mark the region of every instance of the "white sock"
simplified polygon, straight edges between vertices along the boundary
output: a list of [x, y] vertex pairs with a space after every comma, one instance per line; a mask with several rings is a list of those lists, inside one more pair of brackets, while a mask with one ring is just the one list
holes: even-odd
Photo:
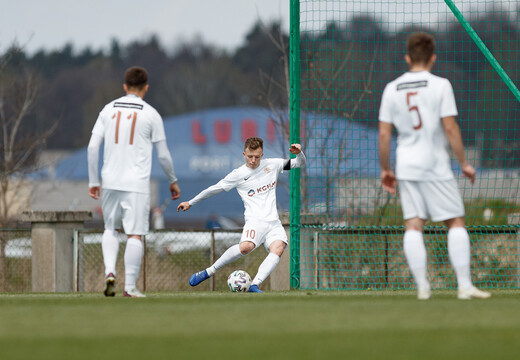
[[214, 264], [208, 268], [206, 270], [209, 276], [213, 275], [220, 269], [226, 265], [231, 263], [237, 260], [243, 256], [239, 248], [239, 244], [229, 247]]
[[102, 250], [105, 268], [105, 275], [112, 273], [116, 276], [116, 264], [119, 248], [119, 235], [117, 231], [108, 229], [104, 231], [102, 238]]
[[255, 277], [252, 282], [252, 285], [260, 285], [270, 274], [274, 270], [278, 264], [280, 260], [279, 256], [273, 253], [269, 253], [268, 255], [261, 264]]
[[414, 230], [407, 230], [404, 235], [403, 246], [404, 251], [410, 270], [414, 278], [417, 288], [426, 289], [430, 289], [430, 285], [427, 279], [427, 256], [422, 232]]
[[143, 244], [141, 240], [134, 238], [129, 238], [127, 241], [124, 257], [125, 269], [125, 291], [136, 288], [136, 284], [140, 269], [142, 260], [143, 252]]
[[465, 228], [461, 227], [450, 228], [448, 232], [448, 252], [451, 263], [455, 271], [458, 285], [459, 288], [466, 289], [472, 287], [472, 284], [470, 270], [470, 241], [469, 236]]

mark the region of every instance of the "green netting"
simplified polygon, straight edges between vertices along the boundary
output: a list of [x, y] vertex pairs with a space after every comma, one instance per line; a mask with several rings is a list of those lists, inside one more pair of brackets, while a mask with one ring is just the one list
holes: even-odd
[[[405, 289], [415, 287], [402, 252], [403, 223], [399, 197], [386, 194], [380, 186], [377, 134], [379, 104], [384, 86], [407, 70], [404, 60], [406, 35], [419, 30], [435, 34], [438, 58], [433, 73], [449, 79], [453, 85], [459, 113], [458, 120], [466, 147], [467, 158], [477, 168], [478, 174], [474, 186], [462, 177], [456, 160], [453, 166], [466, 207], [466, 223], [471, 236], [473, 281], [480, 288], [520, 288], [519, 194], [520, 190], [520, 143], [517, 139], [517, 119], [520, 114], [518, 87], [520, 83], [520, 6], [518, 1], [451, 0], [439, 1], [334, 0], [306, 1], [291, 0], [291, 141], [301, 140], [309, 160], [305, 170], [291, 178], [292, 194], [291, 213], [291, 287], [298, 288], [342, 289]], [[446, 252], [446, 229], [443, 224], [427, 222], [425, 231], [428, 259], [429, 278], [434, 289], [447, 289], [457, 287]]]

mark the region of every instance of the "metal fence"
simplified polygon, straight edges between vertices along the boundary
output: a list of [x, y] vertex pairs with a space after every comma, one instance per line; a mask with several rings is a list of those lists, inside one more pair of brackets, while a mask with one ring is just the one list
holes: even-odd
[[32, 284], [31, 280], [32, 276], [31, 243], [31, 230], [9, 229], [0, 229], [0, 292], [30, 292], [32, 288]]
[[[256, 274], [258, 267], [267, 254], [262, 248], [256, 250], [248, 255], [225, 267], [207, 281], [194, 288], [188, 284], [188, 279], [193, 273], [209, 267], [228, 247], [239, 243], [242, 230], [180, 231], [163, 230], [149, 233], [145, 238], [145, 251], [141, 273], [138, 280], [138, 287], [145, 291], [183, 291], [187, 290], [202, 291], [227, 290], [227, 276], [236, 269], [242, 269], [246, 271], [252, 276]], [[102, 292], [104, 285], [104, 268], [101, 244], [102, 230], [75, 230], [74, 243], [75, 260], [74, 269], [74, 290], [81, 292]], [[122, 291], [124, 286], [124, 250], [126, 242], [126, 235], [120, 235], [120, 247], [116, 269], [117, 274], [116, 291]], [[263, 289], [270, 290], [269, 282], [264, 282]]]

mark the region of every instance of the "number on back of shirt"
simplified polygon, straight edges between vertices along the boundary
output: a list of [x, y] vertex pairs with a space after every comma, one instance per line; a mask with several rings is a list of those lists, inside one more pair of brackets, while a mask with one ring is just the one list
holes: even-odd
[[422, 121], [420, 112], [418, 106], [412, 104], [412, 96], [414, 96], [418, 94], [418, 92], [408, 92], [406, 95], [407, 104], [409, 112], [416, 113], [418, 120], [416, 125], [412, 125], [414, 130], [419, 130], [422, 126]]
[[[125, 120], [131, 121], [130, 135], [129, 144], [133, 145], [134, 136], [135, 128], [137, 117], [137, 112], [133, 112], [127, 116], [123, 116], [127, 119]], [[113, 114], [112, 119], [116, 119], [115, 126], [115, 143], [118, 144], [119, 142], [119, 137], [121, 121], [122, 114], [121, 111], [117, 111], [117, 112]]]

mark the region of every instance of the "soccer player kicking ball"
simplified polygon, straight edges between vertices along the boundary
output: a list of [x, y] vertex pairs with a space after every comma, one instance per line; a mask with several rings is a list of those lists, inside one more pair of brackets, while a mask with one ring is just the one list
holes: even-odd
[[[464, 205], [450, 166], [449, 144], [460, 164], [463, 173], [473, 184], [475, 177], [475, 170], [466, 160], [460, 130], [456, 120], [457, 110], [452, 87], [448, 80], [434, 75], [430, 73], [436, 59], [434, 37], [425, 33], [414, 33], [407, 38], [405, 60], [409, 66], [409, 71], [386, 85], [383, 93], [379, 116], [379, 137], [382, 188], [391, 193], [395, 193], [398, 179], [402, 209], [406, 228], [403, 242], [404, 252], [418, 291], [418, 299], [425, 300], [431, 298], [431, 289], [427, 277], [427, 256], [422, 234], [425, 220], [444, 221], [448, 229], [448, 254], [456, 275], [459, 299], [489, 298], [492, 294], [478, 289], [472, 284], [470, 272], [470, 238], [465, 228], [464, 215]], [[390, 169], [389, 156], [392, 130], [395, 125], [398, 133], [398, 143], [396, 153], [396, 174]]]
[[[145, 69], [138, 67], [132, 67], [126, 70], [124, 88], [126, 95], [107, 104], [100, 113], [94, 126], [88, 148], [89, 194], [92, 198], [97, 199], [101, 196], [105, 229], [102, 239], [102, 249], [105, 267], [105, 296], [115, 296], [116, 261], [119, 249], [119, 236], [117, 230], [123, 229], [128, 237], [124, 256], [125, 272], [125, 285], [123, 297], [146, 297], [135, 286], [139, 274], [143, 252], [142, 236], [147, 234], [149, 227], [150, 191], [150, 177], [153, 145], [155, 145], [161, 166], [168, 178], [170, 184], [169, 188], [173, 200], [180, 197], [180, 191], [175, 174], [172, 160], [167, 145], [162, 118], [156, 110], [143, 100], [148, 88], [148, 75]], [[99, 148], [104, 141], [104, 153], [102, 173], [102, 194], [98, 174]]]
[[245, 211], [245, 222], [240, 243], [229, 248], [223, 254], [213, 265], [206, 269], [192, 275], [189, 280], [190, 286], [196, 286], [213, 275], [220, 269], [249, 253], [262, 244], [269, 253], [258, 269], [258, 273], [253, 280], [249, 292], [256, 292], [261, 293], [259, 286], [270, 274], [276, 267], [284, 250], [288, 243], [286, 233], [279, 219], [276, 204], [276, 191], [278, 176], [284, 171], [303, 166], [306, 160], [299, 144], [292, 144], [289, 151], [297, 155], [295, 159], [282, 159], [278, 158], [261, 160], [263, 155], [263, 142], [261, 138], [251, 137], [246, 140], [243, 153], [245, 164], [234, 170], [216, 184], [205, 189], [192, 199], [179, 204], [177, 211], [181, 210], [186, 211], [199, 202], [216, 194], [236, 188], [244, 203]]

